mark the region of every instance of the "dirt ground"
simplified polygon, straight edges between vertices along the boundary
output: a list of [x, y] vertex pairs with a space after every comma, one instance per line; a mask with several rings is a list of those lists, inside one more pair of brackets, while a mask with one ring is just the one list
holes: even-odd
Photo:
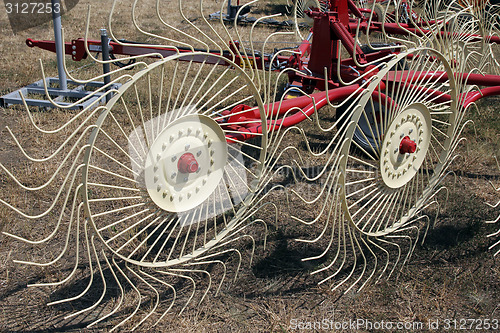
[[[459, 156], [450, 167], [451, 172], [444, 182], [447, 189], [439, 198], [439, 215], [434, 205], [425, 211], [433, 222], [423, 243], [418, 241], [412, 256], [403, 267], [398, 266], [391, 278], [369, 284], [360, 292], [352, 290], [344, 294], [345, 288], [332, 291], [325, 285], [317, 286], [320, 278], [310, 274], [318, 266], [300, 259], [322, 250], [294, 241], [309, 232], [290, 219], [286, 202], [279, 192], [270, 196], [281, 208], [279, 218], [275, 221], [273, 209], [265, 209], [255, 215], [268, 223], [268, 234], [265, 248], [263, 242], [263, 229], [257, 226], [248, 232], [256, 239], [255, 254], [251, 257], [252, 245], [248, 239], [239, 240], [234, 246], [242, 249], [242, 265], [235, 279], [237, 257], [228, 255], [226, 273], [219, 265], [210, 266], [213, 286], [222, 284], [219, 293], [212, 287], [201, 303], [203, 292], [197, 292], [189, 306], [179, 315], [182, 306], [178, 305], [155, 326], [151, 326], [160, 317], [155, 315], [137, 328], [137, 332], [295, 332], [352, 331], [360, 332], [469, 331], [480, 330], [495, 331], [500, 322], [500, 256], [494, 257], [495, 249], [488, 249], [499, 237], [486, 237], [499, 229], [498, 225], [484, 223], [499, 216], [499, 207], [491, 208], [486, 203], [496, 203], [500, 198], [491, 185], [500, 186], [500, 174], [493, 156], [500, 156], [500, 120], [498, 116], [500, 97], [488, 97], [466, 116], [475, 122], [464, 130], [465, 140], [458, 149]], [[129, 287], [123, 306], [111, 320], [86, 328], [89, 323], [109, 312], [117, 303], [119, 288], [111, 283], [103, 306], [75, 317], [64, 318], [69, 314], [89, 306], [99, 297], [104, 287], [101, 281], [96, 281], [88, 297], [73, 303], [46, 306], [48, 302], [72, 295], [87, 286], [90, 277], [83, 260], [76, 269], [76, 279], [59, 287], [26, 287], [30, 284], [60, 281], [73, 269], [72, 261], [65, 258], [57, 266], [39, 267], [13, 263], [12, 261], [51, 258], [65, 241], [65, 235], [57, 235], [50, 243], [54, 248], [26, 244], [0, 233], [0, 332], [97, 332], [108, 331], [135, 310], [137, 297]], [[27, 48], [25, 38], [50, 39], [54, 36], [49, 23], [13, 35], [6, 15], [2, 10], [0, 19], [0, 94], [4, 94], [41, 79], [38, 58], [47, 66], [48, 75], [55, 75], [55, 62], [53, 53]], [[57, 165], [47, 166], [43, 169], [31, 169], [13, 144], [5, 125], [25, 133], [21, 143], [30, 145], [29, 151], [38, 152], [46, 147], [53, 148], [57, 141], [42, 142], [32, 137], [25, 111], [20, 107], [0, 108], [0, 160], [2, 164], [20, 171], [31, 186], [39, 185], [39, 178], [51, 173]], [[47, 226], [58, 217], [52, 214], [35, 222], [23, 219], [2, 205], [0, 209], [0, 231], [27, 236], [47, 233]], [[67, 39], [82, 37], [88, 3], [97, 2], [81, 0], [63, 19]], [[61, 111], [44, 110], [37, 114], [38, 120], [47, 124], [60, 124], [69, 120], [72, 114]], [[0, 181], [0, 193], [26, 203], [25, 193], [14, 187], [2, 171]], [[154, 293], [149, 290], [136, 316], [123, 328], [132, 329], [153, 307]], [[67, 63], [71, 70], [87, 64], [82, 74], [92, 77], [101, 69], [87, 61], [82, 63]], [[314, 124], [305, 121], [302, 128], [320, 146], [328, 143], [328, 138], [316, 137]], [[172, 280], [177, 288], [179, 300], [186, 300], [190, 292], [190, 284]], [[49, 202], [54, 193], [48, 193], [22, 208], [34, 209]], [[307, 205], [292, 202], [293, 216], [308, 216]], [[301, 135], [291, 134], [283, 144], [293, 144], [304, 150]], [[105, 13], [98, 7], [93, 27], [104, 27]], [[201, 273], [196, 281], [201, 291], [207, 284]], [[109, 8], [111, 1], [103, 1], [101, 6]], [[111, 272], [104, 270], [109, 282], [111, 278]], [[368, 266], [373, 265], [373, 259], [368, 257]], [[161, 305], [164, 311], [168, 302]]]

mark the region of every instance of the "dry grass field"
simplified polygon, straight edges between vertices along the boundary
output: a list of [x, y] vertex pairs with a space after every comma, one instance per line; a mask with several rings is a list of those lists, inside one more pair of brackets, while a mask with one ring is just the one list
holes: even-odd
[[[237, 278], [233, 280], [236, 259], [229, 259], [227, 275], [217, 296], [212, 288], [202, 303], [193, 302], [181, 315], [167, 314], [156, 327], [151, 327], [153, 320], [149, 319], [138, 327], [137, 332], [318, 332], [339, 330], [360, 332], [471, 331], [470, 323], [500, 322], [500, 262], [488, 248], [495, 240], [486, 236], [498, 230], [499, 226], [484, 222], [499, 215], [499, 208], [490, 208], [485, 203], [499, 200], [490, 183], [500, 186], [500, 174], [493, 156], [500, 156], [500, 96], [485, 98], [466, 116], [475, 122], [464, 130], [465, 137], [445, 184], [449, 191], [439, 195], [439, 214], [434, 204], [426, 212], [432, 222], [424, 243], [417, 243], [411, 258], [404, 267], [398, 267], [389, 280], [384, 279], [368, 285], [360, 292], [339, 290], [333, 291], [317, 284], [318, 278], [309, 274], [317, 267], [300, 259], [322, 250], [293, 241], [310, 231], [290, 220], [288, 209], [293, 209], [295, 216], [307, 215], [307, 207], [292, 201], [289, 206], [281, 192], [270, 196], [282, 208], [276, 221], [273, 210], [262, 210], [257, 217], [267, 222], [269, 227], [266, 247], [262, 246], [262, 228], [249, 231], [257, 241], [253, 259], [250, 264], [251, 243], [242, 239], [237, 244], [243, 254], [243, 262]], [[12, 260], [51, 260], [65, 241], [63, 234], [53, 239], [54, 248], [30, 246], [0, 233], [0, 332], [106, 332], [131, 313], [136, 305], [128, 297], [117, 316], [86, 329], [89, 323], [110, 311], [116, 299], [106, 299], [103, 305], [86, 314], [64, 319], [67, 314], [90, 305], [93, 297], [98, 299], [102, 285], [96, 284], [88, 299], [48, 307], [47, 303], [85, 288], [88, 280], [83, 266], [77, 269], [81, 279], [56, 288], [26, 287], [32, 283], [61, 281], [72, 268], [72, 261], [64, 260], [55, 266], [41, 267], [16, 264]], [[57, 76], [55, 54], [26, 46], [26, 37], [41, 40], [54, 38], [51, 22], [13, 35], [6, 13], [2, 10], [0, 16], [0, 96], [43, 78], [38, 61], [42, 60], [47, 76]], [[56, 163], [33, 169], [16, 148], [5, 127], [9, 125], [32, 154], [43, 154], [45, 149], [53, 149], [58, 143], [57, 138], [36, 136], [25, 110], [18, 106], [0, 108], [0, 163], [21, 174], [28, 186], [37, 186], [58, 167]], [[90, 38], [99, 40], [99, 29], [105, 26], [112, 0], [80, 0], [76, 6], [62, 18], [66, 41], [84, 36], [88, 4], [92, 5]], [[56, 217], [54, 213], [33, 222], [25, 219], [0, 204], [0, 231], [35, 238], [49, 233]], [[1, 171], [0, 176], [0, 198], [19, 203], [29, 203], [25, 209], [35, 212], [53, 199], [55, 193], [43, 193], [32, 200]], [[133, 28], [129, 17], [132, 0], [117, 1], [116, 18], [116, 37], [151, 42]], [[67, 122], [74, 113], [61, 110], [50, 109], [33, 112], [37, 123], [50, 127]], [[100, 74], [101, 66], [88, 59], [77, 63], [67, 57], [67, 67], [76, 78], [90, 78]], [[148, 16], [155, 1], [140, 1], [139, 11], [145, 25], [150, 30], [161, 35], [161, 29], [155, 26], [153, 15]], [[304, 122], [301, 126], [318, 146], [326, 145], [330, 139], [318, 136], [314, 123]], [[137, 316], [123, 328], [131, 329], [153, 305], [145, 300]], [[305, 149], [300, 135], [291, 133], [283, 144]], [[222, 273], [219, 267], [213, 267], [214, 285], [219, 282]], [[258, 28], [256, 41], [267, 34], [269, 28]], [[188, 287], [178, 285], [180, 300], [188, 293]], [[439, 324], [439, 330], [432, 330], [428, 323]], [[179, 28], [191, 29], [179, 20]], [[325, 110], [322, 120], [331, 121]], [[79, 124], [74, 124], [66, 130], [70, 133]], [[382, 322], [391, 324], [383, 329], [379, 326]], [[350, 323], [361, 324], [355, 331]], [[460, 327], [464, 319], [466, 323], [465, 330]], [[255, 11], [264, 11], [265, 7], [257, 7]], [[117, 295], [117, 287], [109, 286]], [[200, 280], [200, 287], [208, 283]]]

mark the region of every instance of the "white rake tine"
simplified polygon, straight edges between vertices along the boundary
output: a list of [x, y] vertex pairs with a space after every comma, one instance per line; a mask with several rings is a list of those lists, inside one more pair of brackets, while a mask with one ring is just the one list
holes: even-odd
[[121, 274], [138, 295], [138, 303], [136, 307], [132, 313], [119, 323], [110, 330], [111, 333], [113, 331], [124, 324], [128, 321], [136, 314], [140, 307], [141, 303], [141, 294], [137, 287], [136, 287], [123, 271], [116, 262], [114, 255], [112, 259], [112, 260], [115, 266]]
[[116, 313], [122, 305], [124, 297], [124, 290], [122, 286], [105, 253], [104, 250], [100, 250], [102, 251], [102, 255], [104, 258], [114, 278], [116, 283], [118, 286], [120, 290], [120, 299], [118, 303], [114, 308], [114, 309], [107, 314], [93, 322], [88, 325], [87, 328], [89, 328], [110, 317]]
[[209, 272], [204, 270], [200, 270], [192, 269], [194, 270], [188, 269], [183, 269], [177, 268], [179, 269], [171, 269], [171, 271], [179, 272], [183, 272], [196, 273], [206, 274], [208, 278], [208, 285], [203, 295], [198, 304], [199, 305], [201, 304], [211, 288], [212, 280], [211, 276]]
[[157, 289], [155, 288], [150, 284], [142, 277], [129, 267], [127, 266], [128, 271], [129, 271], [151, 289], [153, 290], [156, 296], [156, 300], [155, 304], [149, 313], [130, 330], [134, 331], [136, 329], [154, 313], [160, 302], [160, 296]]
[[175, 302], [176, 296], [176, 291], [174, 287], [170, 284], [166, 283], [166, 282], [151, 275], [139, 269], [139, 272], [144, 275], [151, 279], [164, 285], [171, 289], [173, 292], [173, 297], [172, 301], [167, 309], [163, 313], [153, 326], [154, 327], [158, 324], [171, 309], [173, 306]]
[[[157, 270], [157, 272], [163, 274], [181, 278], [191, 281], [191, 282], [193, 286], [193, 290], [190, 296], [184, 306], [181, 310], [178, 315], [179, 316], [182, 314], [189, 304], [194, 296], [196, 289], [196, 284], [194, 280], [194, 279], [189, 276], [181, 274], [175, 273], [174, 274], [174, 270], [167, 271]], [[183, 271], [189, 272], [189, 270], [185, 270]]]
[[[365, 281], [360, 287], [357, 291], [358, 292], [359, 292], [364, 289], [365, 286], [370, 282], [374, 275], [377, 269], [378, 261], [378, 259], [376, 255], [371, 248], [366, 242], [363, 237], [360, 237], [361, 240], [365, 246], [366, 246], [373, 257], [375, 262], [373, 264], [373, 269], [371, 274], [367, 277]], [[368, 266], [367, 265], [366, 259], [364, 267]], [[360, 280], [362, 276], [361, 274], [360, 278]], [[360, 251], [363, 253], [363, 250]], [[364, 255], [363, 258], [365, 258]]]
[[105, 279], [97, 252], [95, 248], [94, 240], [94, 236], [92, 236], [91, 239], [92, 246], [94, 254], [96, 258], [97, 265], [99, 269], [100, 274], [103, 284], [103, 289], [102, 293], [100, 297], [95, 303], [88, 307], [65, 317], [65, 319], [68, 319], [89, 311], [92, 310], [98, 306], [102, 301], [106, 293], [107, 287], [106, 279]]
[[[65, 283], [71, 279], [74, 275], [76, 272], [79, 262], [79, 231], [76, 236], [77, 238], [75, 254], [75, 264], [72, 270], [68, 276], [62, 280], [57, 282], [51, 283], [29, 284], [28, 287], [54, 286], [61, 285]], [[80, 223], [79, 225], [80, 217], [79, 212], [83, 204], [79, 204], [81, 205], [78, 207], [77, 216], [77, 232], [79, 229]], [[90, 257], [90, 251], [88, 248], [88, 254]]]
[[[227, 270], [226, 266], [224, 262], [220, 260], [215, 260], [211, 261], [202, 261], [186, 264], [183, 266], [192, 266], [203, 265], [218, 264], [222, 265], [223, 269], [223, 274], [220, 282], [216, 290], [215, 296], [218, 296], [220, 290], [225, 279]], [[203, 301], [200, 301], [200, 305], [202, 302]]]
[[[45, 263], [41, 263], [31, 262], [27, 261], [13, 260], [13, 262], [21, 264], [26, 264], [38, 266], [49, 266], [55, 263], [61, 259], [66, 252], [68, 248], [72, 226], [74, 219], [74, 212], [76, 204], [76, 200], [79, 194], [79, 191], [82, 185], [81, 184], [75, 189], [75, 193], [72, 206], [70, 219], [68, 225], [68, 229], [64, 246], [60, 254], [56, 258], [51, 261]], [[55, 230], [57, 231], [60, 223], [59, 219], [57, 228]], [[49, 238], [40, 243], [42, 243], [50, 239]], [[77, 231], [77, 238], [78, 236], [78, 229]], [[18, 239], [20, 238], [15, 238]]]
[[[5, 232], [1, 232], [5, 235], [24, 242], [31, 244], [41, 244], [46, 242], [56, 235], [61, 225], [62, 218], [64, 214], [64, 210], [62, 209], [57, 223], [53, 231], [48, 236], [41, 240], [35, 241], [30, 240]], [[79, 170], [84, 165], [80, 165], [73, 174], [73, 178], [69, 187], [69, 188], [73, 188], [75, 178]], [[73, 213], [77, 198], [78, 198], [77, 194], [80, 187], [80, 184], [75, 190], [75, 194], [73, 198], [74, 200], [72, 207], [72, 213]], [[66, 207], [70, 194], [69, 190], [64, 202], [63, 207]], [[0, 198], [0, 202], [4, 203], [3, 202]], [[51, 211], [51, 208], [47, 213]]]

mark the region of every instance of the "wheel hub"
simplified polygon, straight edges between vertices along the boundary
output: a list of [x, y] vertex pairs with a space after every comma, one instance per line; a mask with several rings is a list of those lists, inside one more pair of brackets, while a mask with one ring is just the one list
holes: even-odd
[[414, 177], [424, 160], [428, 149], [432, 130], [431, 117], [428, 109], [424, 104], [418, 103], [414, 103], [396, 116], [389, 127], [384, 138], [382, 148], [382, 155], [380, 161], [380, 167], [382, 179], [387, 186], [391, 188], [398, 188], [403, 186], [407, 183]]
[[217, 187], [223, 175], [224, 167], [227, 161], [227, 146], [224, 133], [218, 124], [209, 117], [198, 115], [189, 115], [178, 119], [170, 124], [162, 131], [151, 145], [146, 160], [144, 177], [148, 193], [155, 204], [166, 211], [175, 212], [187, 211], [197, 206], [207, 199]]

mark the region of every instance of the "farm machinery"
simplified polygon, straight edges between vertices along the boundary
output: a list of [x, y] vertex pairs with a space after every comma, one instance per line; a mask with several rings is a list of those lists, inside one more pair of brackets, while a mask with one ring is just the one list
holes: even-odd
[[[296, 8], [290, 29], [264, 33], [259, 23], [276, 15], [263, 16], [244, 26], [206, 20], [212, 4], [204, 1], [194, 7], [180, 0], [177, 8], [183, 23], [173, 22], [161, 0], [149, 7], [136, 0], [132, 6], [132, 25], [152, 43], [131, 42], [117, 38], [112, 23], [120, 2], [114, 1], [109, 18], [110, 50], [114, 60], [102, 61], [91, 55], [102, 50], [101, 42], [82, 38], [64, 44], [64, 51], [76, 61], [90, 56], [95, 62], [120, 64], [119, 68], [98, 78], [110, 75], [114, 79], [97, 91], [111, 99], [104, 105], [94, 104], [74, 113], [68, 113], [62, 125], [45, 127], [26, 105], [30, 122], [51, 147], [40, 151], [23, 148], [20, 139], [9, 129], [13, 143], [32, 165], [45, 165], [46, 183], [26, 185], [14, 171], [1, 164], [2, 171], [18, 189], [28, 192], [25, 205], [14, 205], [4, 192], [1, 202], [25, 219], [39, 221], [54, 228], [48, 235], [3, 233], [34, 248], [63, 241], [64, 247], [48, 261], [17, 261], [26, 265], [45, 266], [57, 265], [63, 257], [75, 263], [69, 274], [58, 282], [40, 282], [33, 286], [59, 286], [76, 279], [82, 262], [90, 270], [88, 286], [79, 293], [49, 303], [54, 305], [78, 300], [90, 290], [94, 279], [102, 279], [102, 293], [90, 306], [68, 315], [67, 319], [97, 311], [108, 291], [106, 281], [120, 286], [119, 305], [88, 324], [91, 326], [116, 315], [129, 292], [141, 295], [141, 287], [152, 291], [153, 306], [130, 328], [135, 329], [147, 321], [157, 323], [174, 307], [179, 280], [192, 286], [192, 293], [182, 299], [181, 314], [196, 296], [197, 284], [203, 286], [199, 302], [208, 294], [213, 276], [210, 269], [217, 265], [220, 289], [231, 259], [238, 270], [244, 250], [237, 246], [247, 239], [254, 245], [257, 234], [265, 240], [269, 222], [259, 216], [280, 216], [280, 209], [294, 205], [306, 207], [307, 214], [290, 208], [290, 220], [308, 231], [296, 242], [317, 245], [323, 250], [302, 260], [322, 262], [313, 273], [322, 276], [318, 283], [331, 283], [331, 289], [345, 292], [389, 276], [409, 259], [417, 242], [431, 224], [424, 210], [439, 206], [438, 197], [449, 192], [443, 182], [454, 159], [467, 121], [466, 112], [479, 98], [500, 94], [500, 79], [495, 47], [499, 44], [497, 6], [481, 1], [394, 1], [357, 4], [351, 0], [311, 1], [295, 5], [313, 23], [309, 30], [300, 26]], [[144, 27], [138, 19], [144, 7], [152, 8], [163, 30], [147, 30], [153, 15], [146, 16]], [[55, 42], [27, 39], [27, 46], [55, 50]], [[305, 122], [314, 128], [315, 134], [329, 140], [319, 148], [303, 126]], [[141, 307], [140, 296], [135, 310], [113, 327], [125, 326]], [[304, 170], [308, 160], [320, 163], [312, 175]], [[282, 41], [294, 43], [294, 47], [273, 48]], [[242, 5], [238, 10], [246, 12], [255, 1]], [[49, 193], [49, 205], [46, 197], [36, 199], [40, 192]], [[206, 275], [211, 283], [194, 281]], [[53, 104], [67, 110], [71, 103]], [[288, 138], [300, 139], [302, 149]], [[287, 174], [289, 183], [283, 184], [283, 174]], [[28, 212], [18, 207], [34, 207]]]

